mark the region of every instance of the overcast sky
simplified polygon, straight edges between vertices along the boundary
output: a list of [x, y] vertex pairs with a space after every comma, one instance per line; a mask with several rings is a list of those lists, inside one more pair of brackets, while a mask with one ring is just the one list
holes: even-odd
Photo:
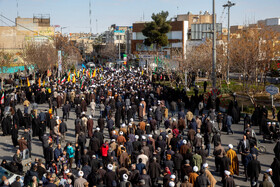
[[[130, 0], [91, 0], [92, 6], [92, 27], [93, 33], [99, 33], [103, 32], [112, 24], [123, 26], [128, 26], [137, 21], [149, 21], [152, 13], [156, 13], [162, 10], [169, 12], [170, 17], [174, 17], [178, 14], [185, 14], [189, 12], [197, 14], [201, 11], [203, 12], [208, 11], [212, 14], [212, 0]], [[18, 8], [19, 16], [31, 18], [35, 14], [50, 14], [52, 25], [59, 25], [66, 28], [62, 31], [66, 33], [75, 32], [90, 32], [89, 15], [89, 0], [5, 0], [0, 0], [0, 13], [9, 18], [14, 20], [17, 15], [17, 1], [18, 1]], [[276, 17], [280, 17], [280, 0], [232, 0], [237, 4], [231, 10], [231, 25], [235, 25], [255, 22], [261, 19]], [[228, 2], [225, 0], [216, 0], [217, 21], [223, 23], [223, 27], [227, 27], [227, 11], [222, 14], [224, 9], [222, 5]], [[10, 25], [10, 26], [15, 24], [1, 18], [0, 23], [1, 26]]]

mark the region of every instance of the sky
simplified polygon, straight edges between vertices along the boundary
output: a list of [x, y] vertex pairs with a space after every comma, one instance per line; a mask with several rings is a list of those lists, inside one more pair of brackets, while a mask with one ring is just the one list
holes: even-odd
[[[142, 21], [150, 21], [152, 13], [157, 13], [161, 11], [168, 11], [170, 18], [174, 17], [179, 14], [185, 14], [189, 12], [197, 15], [201, 10], [203, 14], [206, 11], [212, 13], [212, 0], [128, 0], [0, 0], [0, 14], [1, 14], [13, 20], [16, 18], [18, 11], [19, 16], [23, 18], [32, 18], [34, 14], [50, 14], [51, 21], [51, 25], [59, 25], [66, 28], [63, 29], [63, 33], [86, 32], [90, 32], [89, 13], [89, 1], [91, 1], [92, 13], [92, 29], [93, 33], [101, 33], [108, 29], [113, 24], [121, 26], [131, 26], [133, 22]], [[276, 17], [280, 17], [280, 0], [231, 0], [237, 5], [231, 8], [231, 25], [242, 25], [246, 23], [253, 23], [258, 20]], [[223, 11], [225, 9], [221, 6], [227, 3], [227, 0], [216, 0], [216, 6], [217, 22], [223, 23], [223, 27], [227, 27], [227, 10]], [[13, 25], [15, 24], [0, 17], [0, 26]]]

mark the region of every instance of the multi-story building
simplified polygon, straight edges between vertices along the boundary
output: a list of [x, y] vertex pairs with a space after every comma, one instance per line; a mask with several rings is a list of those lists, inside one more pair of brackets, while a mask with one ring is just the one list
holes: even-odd
[[[168, 33], [167, 34], [169, 43], [168, 46], [164, 46], [160, 49], [159, 53], [167, 57], [171, 57], [173, 52], [175, 51], [181, 53], [181, 59], [184, 55], [186, 51], [185, 46], [186, 42], [188, 39], [188, 21], [174, 21], [170, 23], [172, 27], [170, 32]], [[141, 22], [137, 23], [133, 23], [133, 29], [131, 46], [132, 54], [137, 55], [141, 58], [141, 56], [149, 55], [151, 54], [155, 54], [156, 48], [157, 47], [153, 45], [149, 46], [145, 46], [143, 42], [146, 37], [142, 34], [142, 30], [143, 30], [145, 26], [145, 22]]]
[[132, 26], [116, 26], [115, 24], [110, 26], [107, 31], [104, 32], [103, 37], [103, 42], [107, 44], [113, 44], [119, 48], [121, 54], [131, 54], [131, 50], [130, 48], [131, 44], [132, 32]]
[[54, 36], [55, 32], [55, 27], [50, 26], [50, 16], [48, 15], [43, 15], [39, 14], [41, 15], [34, 15], [33, 18], [23, 18], [17, 17], [15, 20], [15, 25], [13, 26], [0, 26], [0, 48], [7, 51], [12, 52], [16, 52], [24, 48], [25, 44], [29, 41], [40, 42], [44, 42], [50, 40], [50, 38]]

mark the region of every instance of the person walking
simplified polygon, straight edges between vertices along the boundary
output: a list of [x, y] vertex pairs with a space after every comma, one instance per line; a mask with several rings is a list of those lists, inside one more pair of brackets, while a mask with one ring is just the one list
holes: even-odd
[[256, 187], [258, 182], [259, 175], [261, 172], [261, 167], [260, 163], [257, 159], [256, 155], [251, 155], [253, 156], [253, 160], [251, 160], [248, 164], [248, 177], [250, 177], [251, 187]]

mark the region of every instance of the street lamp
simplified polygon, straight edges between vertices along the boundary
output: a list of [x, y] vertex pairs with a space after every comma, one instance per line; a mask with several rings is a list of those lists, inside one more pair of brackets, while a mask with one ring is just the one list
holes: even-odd
[[228, 1], [228, 3], [222, 6], [225, 8], [228, 7], [228, 34], [227, 49], [227, 81], [229, 84], [229, 61], [230, 59], [229, 54], [229, 50], [230, 34], [230, 8], [233, 6], [235, 6], [235, 3], [233, 3], [230, 1]]
[[213, 49], [213, 55], [212, 53], [213, 57], [211, 58], [213, 58], [212, 67], [212, 86], [214, 90], [216, 87], [216, 23], [215, 8], [215, 0], [213, 0], [213, 47], [212, 51]]
[[61, 35], [63, 35], [62, 30], [66, 28], [69, 28], [67, 27], [61, 27]]

